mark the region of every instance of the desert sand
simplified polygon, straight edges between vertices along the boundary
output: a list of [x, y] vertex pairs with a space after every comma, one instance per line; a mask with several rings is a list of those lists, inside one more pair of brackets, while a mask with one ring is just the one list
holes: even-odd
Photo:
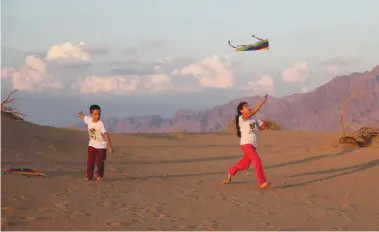
[[2, 170], [12, 167], [28, 167], [46, 173], [48, 177], [27, 177], [11, 174], [1, 175], [2, 230], [379, 230], [379, 146], [359, 149], [331, 146], [333, 140], [338, 139], [338, 134], [329, 133], [265, 131], [259, 134], [259, 150], [267, 175], [272, 183], [269, 189], [259, 190], [252, 168], [235, 176], [231, 185], [221, 185], [220, 181], [226, 177], [227, 169], [242, 157], [237, 137], [232, 134], [111, 134], [115, 150], [114, 154], [108, 154], [105, 176], [102, 182], [84, 180], [88, 136], [86, 132], [48, 127], [2, 118]]

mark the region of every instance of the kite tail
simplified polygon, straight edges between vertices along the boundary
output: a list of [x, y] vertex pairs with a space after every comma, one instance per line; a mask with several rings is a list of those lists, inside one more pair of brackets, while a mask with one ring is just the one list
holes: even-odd
[[260, 38], [255, 36], [256, 35], [252, 35], [252, 37], [257, 39], [261, 41], [264, 40]]
[[237, 47], [232, 45], [230, 40], [229, 39], [228, 44], [233, 48], [237, 48]]

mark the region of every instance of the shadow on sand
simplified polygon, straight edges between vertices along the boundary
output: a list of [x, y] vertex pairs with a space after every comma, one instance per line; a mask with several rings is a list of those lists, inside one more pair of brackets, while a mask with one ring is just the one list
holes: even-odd
[[[296, 184], [274, 187], [275, 188], [284, 188], [302, 186], [320, 181], [325, 180], [359, 171], [362, 171], [377, 165], [379, 164], [379, 160], [375, 160], [364, 164], [352, 166], [352, 167], [334, 169], [318, 172], [312, 172], [295, 175], [291, 176], [292, 177], [310, 175], [321, 174], [325, 174], [343, 171], [348, 171], [341, 174], [331, 175], [333, 176], [318, 179]], [[121, 176], [116, 178], [110, 177], [103, 180], [108, 181], [139, 180], [151, 180], [155, 179], [168, 180], [174, 178], [180, 178], [204, 176], [219, 175], [226, 175], [227, 171], [227, 166], [225, 170], [212, 172], [194, 173], [175, 174], [167, 175], [163, 174], [159, 175], [141, 176]], [[236, 159], [236, 163], [241, 156], [242, 155], [227, 155], [229, 156], [213, 157], [193, 159], [178, 160], [156, 161], [135, 161], [125, 162], [128, 164], [171, 164], [184, 163], [201, 162], [216, 161], [232, 159]], [[328, 158], [337, 157], [346, 154], [356, 149], [348, 149], [337, 153], [314, 156], [294, 161], [274, 165], [266, 166], [265, 169], [277, 168], [300, 164], [312, 161]], [[48, 177], [77, 177], [83, 175], [84, 177], [84, 170], [80, 171], [55, 171], [48, 173]], [[118, 162], [112, 164], [124, 164]], [[73, 164], [71, 161], [70, 163], [72, 166]], [[59, 164], [63, 164], [60, 161]], [[233, 166], [233, 163], [229, 164]]]
[[274, 168], [278, 168], [287, 166], [292, 165], [299, 164], [311, 161], [314, 161], [322, 159], [336, 157], [346, 154], [355, 150], [357, 149], [347, 149], [340, 152], [332, 154], [329, 154], [314, 156], [298, 160], [280, 164], [267, 166], [266, 169]]
[[282, 186], [274, 187], [276, 188], [283, 189], [293, 187], [299, 187], [314, 183], [323, 181], [328, 180], [333, 178], [351, 174], [369, 169], [379, 165], [379, 159], [371, 161], [365, 163], [348, 167], [343, 168], [331, 169], [323, 171], [318, 171], [305, 173], [294, 175], [291, 177], [300, 176], [314, 175], [321, 174], [330, 174], [338, 172], [343, 172], [341, 173], [332, 175], [322, 178], [320, 178], [304, 182], [294, 184], [290, 184]]

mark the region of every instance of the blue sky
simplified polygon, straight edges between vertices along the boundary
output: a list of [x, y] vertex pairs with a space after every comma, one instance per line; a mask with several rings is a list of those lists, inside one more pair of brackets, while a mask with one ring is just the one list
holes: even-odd
[[[185, 107], [201, 109], [239, 97], [263, 93], [257, 90], [263, 89], [278, 97], [300, 91], [309, 91], [339, 75], [357, 71], [366, 71], [379, 64], [378, 48], [379, 44], [379, 0], [354, 1], [327, 0], [309, 1], [291, 0], [285, 1], [273, 0], [240, 0], [236, 1], [218, 0], [155, 0], [97, 0], [63, 1], [41, 0], [32, 1], [20, 0], [2, 0], [1, 4], [2, 34], [2, 68], [14, 67], [8, 78], [3, 78], [2, 92], [17, 86], [25, 99], [52, 97], [59, 103], [72, 96], [83, 101], [80, 106], [97, 99], [113, 97], [114, 101], [125, 101], [125, 96], [130, 96], [148, 104], [153, 101], [145, 96], [151, 93], [155, 99], [185, 98], [187, 103], [171, 101], [170, 106], [163, 111], [154, 103], [148, 111], [142, 109], [132, 114], [143, 114], [147, 113], [168, 114]], [[270, 51], [248, 52], [235, 52], [226, 44], [229, 39], [235, 44], [244, 44], [254, 42], [251, 34], [270, 39]], [[107, 51], [100, 54], [89, 53], [91, 58], [76, 57], [72, 47], [70, 55], [63, 57], [62, 43], [69, 42], [77, 48], [80, 41]], [[82, 89], [70, 87], [77, 80], [92, 75], [109, 80], [109, 91], [82, 85]], [[29, 68], [33, 65], [38, 65], [40, 72], [34, 75], [35, 84], [19, 83], [31, 79], [19, 77], [26, 74], [19, 70], [23, 67]], [[176, 87], [191, 86], [183, 90], [155, 91], [148, 89], [158, 83], [175, 83]], [[139, 89], [128, 78], [131, 74], [139, 76], [139, 81], [144, 83], [144, 97], [132, 88]], [[192, 97], [194, 92], [198, 92], [201, 87], [205, 101]], [[147, 85], [143, 80], [157, 74], [154, 80], [161, 80]], [[169, 61], [154, 71], [158, 61], [165, 58]], [[38, 60], [24, 61], [27, 55], [37, 55]], [[53, 51], [48, 59], [47, 53], [55, 44], [61, 47]], [[41, 116], [32, 110], [33, 120], [40, 121]], [[118, 77], [114, 79], [114, 63], [117, 67]], [[122, 117], [130, 116], [131, 112], [124, 112]], [[81, 65], [71, 65], [79, 60]], [[63, 59], [66, 65], [59, 67]], [[92, 81], [87, 81], [85, 85], [91, 85]], [[97, 82], [104, 86], [106, 82]], [[199, 71], [200, 64], [203, 71]]]

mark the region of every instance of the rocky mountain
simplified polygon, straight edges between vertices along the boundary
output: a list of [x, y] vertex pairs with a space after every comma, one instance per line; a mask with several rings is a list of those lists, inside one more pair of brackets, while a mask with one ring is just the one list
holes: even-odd
[[[350, 122], [355, 119], [355, 125], [360, 125], [375, 124], [379, 126], [379, 65], [370, 71], [359, 73], [355, 73], [345, 76], [339, 76], [324, 85], [317, 88], [312, 92], [300, 94], [300, 93], [280, 98], [276, 98], [270, 97], [268, 102], [259, 113], [259, 117], [263, 119], [269, 119], [277, 121], [283, 129], [290, 130], [307, 130], [322, 131], [339, 130], [340, 113], [341, 107], [345, 108], [345, 121]], [[219, 105], [204, 111], [179, 111], [167, 119], [157, 115], [142, 116], [123, 119], [107, 119], [104, 121], [109, 131], [114, 132], [174, 132], [178, 131], [195, 132], [214, 132], [223, 131], [228, 122], [234, 118], [236, 105], [241, 101], [246, 101], [253, 105], [259, 102], [262, 97], [258, 96], [253, 96], [242, 99], [237, 99], [223, 105]]]

